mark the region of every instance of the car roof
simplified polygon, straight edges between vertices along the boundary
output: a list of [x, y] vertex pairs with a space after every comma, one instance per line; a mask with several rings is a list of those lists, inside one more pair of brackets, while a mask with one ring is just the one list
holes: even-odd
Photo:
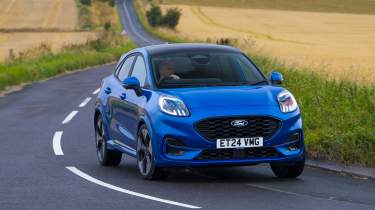
[[144, 47], [143, 47], [151, 56], [155, 55], [166, 54], [183, 52], [192, 51], [214, 51], [227, 52], [238, 53], [242, 52], [238, 49], [233, 47], [223, 45], [209, 44], [188, 43], [183, 43], [173, 44], [165, 43], [167, 44], [152, 45]]

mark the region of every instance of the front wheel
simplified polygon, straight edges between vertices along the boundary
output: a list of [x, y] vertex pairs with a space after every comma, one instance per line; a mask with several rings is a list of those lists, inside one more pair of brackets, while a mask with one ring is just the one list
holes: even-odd
[[271, 163], [270, 165], [273, 172], [278, 178], [295, 178], [301, 175], [304, 169], [305, 164], [305, 160], [303, 157], [303, 160], [291, 163], [283, 164], [279, 164]]
[[105, 126], [101, 117], [102, 116], [99, 116], [96, 122], [95, 130], [96, 150], [99, 163], [104, 166], [117, 166], [121, 162], [122, 154], [121, 152], [116, 151], [107, 149], [107, 138]]
[[157, 167], [154, 160], [153, 156], [153, 152], [151, 139], [148, 131], [146, 126], [142, 125], [139, 130], [138, 132], [137, 145], [137, 163], [140, 174], [142, 175], [144, 179], [153, 180], [163, 178], [167, 175], [163, 168]]

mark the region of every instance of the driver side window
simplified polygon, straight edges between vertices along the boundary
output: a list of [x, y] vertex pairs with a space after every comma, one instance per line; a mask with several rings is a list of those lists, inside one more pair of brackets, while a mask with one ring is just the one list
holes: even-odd
[[129, 73], [133, 63], [135, 56], [133, 56], [135, 55], [131, 56], [127, 58], [126, 59], [118, 73], [118, 75], [117, 75], [119, 80], [122, 81], [129, 76]]
[[133, 70], [131, 74], [131, 76], [136, 77], [140, 82], [140, 86], [143, 87], [145, 86], [146, 78], [147, 72], [146, 74], [146, 69], [144, 60], [142, 56], [137, 56], [137, 59], [134, 65]]

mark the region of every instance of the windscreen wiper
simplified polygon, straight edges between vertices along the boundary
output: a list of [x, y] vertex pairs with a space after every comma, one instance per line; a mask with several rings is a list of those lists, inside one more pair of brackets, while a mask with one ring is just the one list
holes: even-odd
[[247, 84], [251, 85], [258, 85], [264, 83], [268, 83], [268, 80], [261, 80], [256, 82], [250, 83]]

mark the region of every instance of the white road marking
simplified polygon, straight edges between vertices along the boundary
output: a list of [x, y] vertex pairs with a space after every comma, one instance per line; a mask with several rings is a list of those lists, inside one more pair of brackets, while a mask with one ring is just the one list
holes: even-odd
[[57, 155], [64, 155], [61, 147], [61, 139], [63, 132], [64, 131], [59, 131], [55, 132], [55, 133], [53, 137], [53, 150], [56, 156]]
[[81, 171], [75, 167], [71, 166], [68, 166], [67, 169], [78, 176], [96, 184], [113, 190], [123, 193], [139, 197], [146, 199], [155, 201], [172, 205], [188, 208], [194, 209], [198, 209], [202, 207], [200, 207], [191, 205], [173, 201], [155, 197], [148, 195], [143, 194], [128, 190], [112, 185], [97, 179]]
[[70, 122], [78, 112], [79, 111], [74, 110], [76, 111], [72, 111], [62, 122], [62, 124], [66, 124]]
[[92, 97], [87, 97], [79, 106], [80, 108], [84, 107], [90, 102], [91, 98]]
[[98, 94], [100, 92], [100, 88], [97, 89], [91, 93], [94, 95]]

